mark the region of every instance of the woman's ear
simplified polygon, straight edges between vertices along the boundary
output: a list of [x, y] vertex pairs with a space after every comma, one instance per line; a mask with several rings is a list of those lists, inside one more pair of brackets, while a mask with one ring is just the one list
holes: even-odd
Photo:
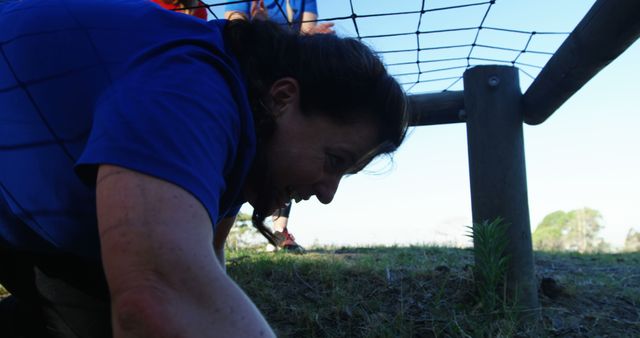
[[279, 116], [288, 110], [290, 107], [295, 106], [299, 103], [299, 85], [296, 79], [289, 77], [285, 77], [275, 81], [270, 88], [269, 94], [272, 105], [272, 112], [275, 117]]

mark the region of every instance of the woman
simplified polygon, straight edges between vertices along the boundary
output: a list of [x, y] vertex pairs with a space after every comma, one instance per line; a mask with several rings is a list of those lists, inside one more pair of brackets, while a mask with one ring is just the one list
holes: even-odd
[[44, 337], [138, 337], [269, 336], [274, 333], [246, 295], [225, 274], [222, 248], [229, 227], [241, 204], [248, 201], [254, 207], [253, 224], [264, 231], [263, 219], [292, 200], [305, 200], [315, 195], [322, 203], [330, 203], [343, 175], [357, 172], [376, 155], [393, 152], [403, 140], [407, 125], [403, 92], [372, 53], [358, 41], [327, 35], [297, 36], [267, 22], [206, 21], [164, 10], [148, 1], [21, 0], [0, 4], [0, 226], [0, 281], [13, 295], [0, 303], [3, 335]]
[[[333, 23], [317, 23], [317, 6], [315, 0], [290, 1], [266, 0], [254, 0], [249, 2], [238, 2], [230, 1], [225, 7], [224, 18], [230, 20], [250, 20], [257, 19], [270, 20], [302, 34], [328, 34], [335, 33], [333, 30]], [[289, 252], [296, 253], [304, 253], [304, 248], [295, 242], [295, 237], [288, 231], [288, 223], [291, 210], [291, 203], [284, 208], [278, 209], [272, 216], [274, 235], [267, 238], [275, 240], [266, 249], [282, 249]]]

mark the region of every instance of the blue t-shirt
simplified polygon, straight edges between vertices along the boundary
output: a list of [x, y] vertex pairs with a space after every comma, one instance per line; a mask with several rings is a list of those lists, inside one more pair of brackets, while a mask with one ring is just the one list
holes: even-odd
[[[301, 25], [303, 12], [308, 12], [317, 15], [317, 6], [315, 0], [289, 0], [290, 9], [292, 10], [293, 14], [292, 20], [288, 20], [287, 7], [287, 0], [265, 0], [264, 5], [270, 20], [285, 25], [291, 23], [294, 30], [299, 31]], [[252, 1], [251, 1], [225, 5], [225, 11], [238, 11], [250, 15]]]
[[188, 191], [203, 204], [215, 225], [222, 217], [236, 215], [242, 201], [241, 189], [255, 153], [255, 133], [245, 87], [238, 64], [225, 48], [222, 31], [226, 21], [206, 21], [183, 14], [165, 10], [147, 0], [24, 0], [0, 3], [0, 242], [18, 249], [45, 252], [68, 252], [91, 259], [99, 259], [99, 248], [95, 202], [95, 181], [97, 166], [104, 163], [113, 164], [151, 175], [173, 183]]

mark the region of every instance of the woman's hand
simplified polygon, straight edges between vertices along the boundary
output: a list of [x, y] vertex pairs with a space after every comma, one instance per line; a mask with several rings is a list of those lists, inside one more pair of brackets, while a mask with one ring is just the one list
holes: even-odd
[[268, 20], [269, 16], [267, 10], [265, 9], [264, 0], [254, 0], [251, 4], [251, 8], [250, 12], [252, 20]]
[[334, 28], [334, 23], [331, 22], [317, 23], [317, 14], [309, 12], [304, 12], [302, 17], [301, 32], [303, 34], [335, 34]]
[[334, 24], [335, 23], [327, 22], [325, 23], [321, 23], [314, 26], [305, 31], [303, 31], [303, 34], [335, 34], [335, 32], [333, 28]]

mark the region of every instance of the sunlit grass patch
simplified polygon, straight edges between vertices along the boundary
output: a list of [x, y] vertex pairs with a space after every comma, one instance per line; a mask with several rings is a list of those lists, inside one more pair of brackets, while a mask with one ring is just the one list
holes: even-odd
[[[311, 248], [306, 255], [261, 252], [256, 250], [240, 250], [229, 254], [228, 273], [243, 287], [282, 337], [505, 337], [538, 337], [541, 333], [519, 328], [508, 306], [489, 314], [481, 310], [474, 295], [473, 256], [472, 250], [431, 246], [407, 247], [321, 248]], [[543, 336], [640, 336], [639, 314], [640, 266], [640, 255], [587, 255], [536, 253], [536, 266], [538, 278], [553, 278], [562, 290], [555, 299], [540, 293], [543, 317], [541, 324]]]

